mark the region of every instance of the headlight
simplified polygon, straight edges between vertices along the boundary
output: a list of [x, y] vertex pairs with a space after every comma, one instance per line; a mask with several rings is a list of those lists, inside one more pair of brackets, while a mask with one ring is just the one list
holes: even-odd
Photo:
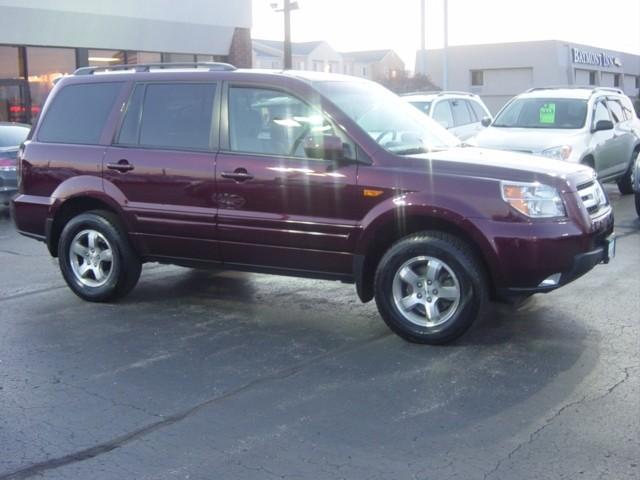
[[534, 218], [543, 218], [562, 217], [566, 216], [564, 205], [558, 190], [551, 186], [538, 183], [506, 182], [502, 181], [501, 186], [502, 196], [505, 202], [526, 216]]
[[568, 145], [564, 145], [562, 146], [552, 147], [541, 152], [541, 155], [547, 157], [562, 160], [568, 159], [572, 151], [572, 147]]

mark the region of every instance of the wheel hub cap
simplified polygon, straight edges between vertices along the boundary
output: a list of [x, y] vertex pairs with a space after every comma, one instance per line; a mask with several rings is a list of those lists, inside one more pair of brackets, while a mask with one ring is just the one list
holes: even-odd
[[442, 325], [452, 318], [460, 305], [461, 295], [459, 282], [451, 267], [441, 260], [430, 256], [418, 256], [406, 261], [397, 271], [393, 280], [393, 300], [398, 310], [404, 318], [416, 325], [423, 327], [432, 327]]
[[108, 282], [113, 272], [113, 254], [111, 246], [103, 234], [95, 230], [89, 229], [80, 232], [75, 236], [70, 245], [69, 252], [69, 259], [72, 271], [77, 281], [85, 286], [94, 287], [100, 287]]

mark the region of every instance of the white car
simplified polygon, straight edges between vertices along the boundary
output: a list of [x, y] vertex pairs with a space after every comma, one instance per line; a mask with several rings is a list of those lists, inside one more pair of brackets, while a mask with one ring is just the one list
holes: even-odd
[[492, 121], [492, 116], [480, 97], [472, 93], [462, 92], [442, 91], [438, 92], [410, 93], [402, 95], [402, 98], [436, 121], [461, 140], [466, 140], [474, 136]]
[[632, 164], [640, 151], [640, 122], [628, 97], [618, 88], [592, 87], [561, 87], [557, 88], [535, 88], [513, 98], [499, 112], [491, 125], [469, 142], [480, 147], [530, 153], [590, 166], [596, 170], [600, 181], [617, 181], [620, 192], [624, 194], [632, 194]]

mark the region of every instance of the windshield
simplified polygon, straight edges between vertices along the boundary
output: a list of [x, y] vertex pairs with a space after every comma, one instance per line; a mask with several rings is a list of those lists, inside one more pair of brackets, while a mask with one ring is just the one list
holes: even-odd
[[579, 99], [533, 98], [515, 99], [505, 107], [498, 115], [492, 126], [508, 128], [538, 128], [561, 129], [578, 129], [584, 127], [587, 110], [587, 101]]
[[438, 149], [446, 149], [459, 145], [459, 140], [407, 102], [383, 87], [372, 82], [358, 81], [350, 82], [340, 81], [316, 82], [316, 88], [362, 128], [365, 132], [381, 146], [392, 153], [403, 155], [422, 153]]
[[21, 126], [13, 125], [0, 125], [0, 148], [13, 147], [18, 147], [26, 138], [29, 132], [29, 128]]

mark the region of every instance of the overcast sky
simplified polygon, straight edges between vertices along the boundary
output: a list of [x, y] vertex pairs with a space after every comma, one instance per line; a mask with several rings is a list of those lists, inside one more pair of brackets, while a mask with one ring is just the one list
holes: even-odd
[[[552, 39], [563, 40], [632, 53], [640, 54], [640, 0], [449, 0], [449, 45]], [[292, 41], [326, 40], [338, 51], [363, 50], [393, 48], [403, 57], [408, 69], [413, 70], [416, 50], [420, 41], [420, 0], [298, 0], [301, 9], [292, 13]], [[253, 38], [281, 40], [283, 35], [283, 15], [272, 11], [270, 4], [277, 0], [253, 0]], [[442, 46], [443, 28], [443, 0], [427, 0], [427, 48], [437, 48]]]

